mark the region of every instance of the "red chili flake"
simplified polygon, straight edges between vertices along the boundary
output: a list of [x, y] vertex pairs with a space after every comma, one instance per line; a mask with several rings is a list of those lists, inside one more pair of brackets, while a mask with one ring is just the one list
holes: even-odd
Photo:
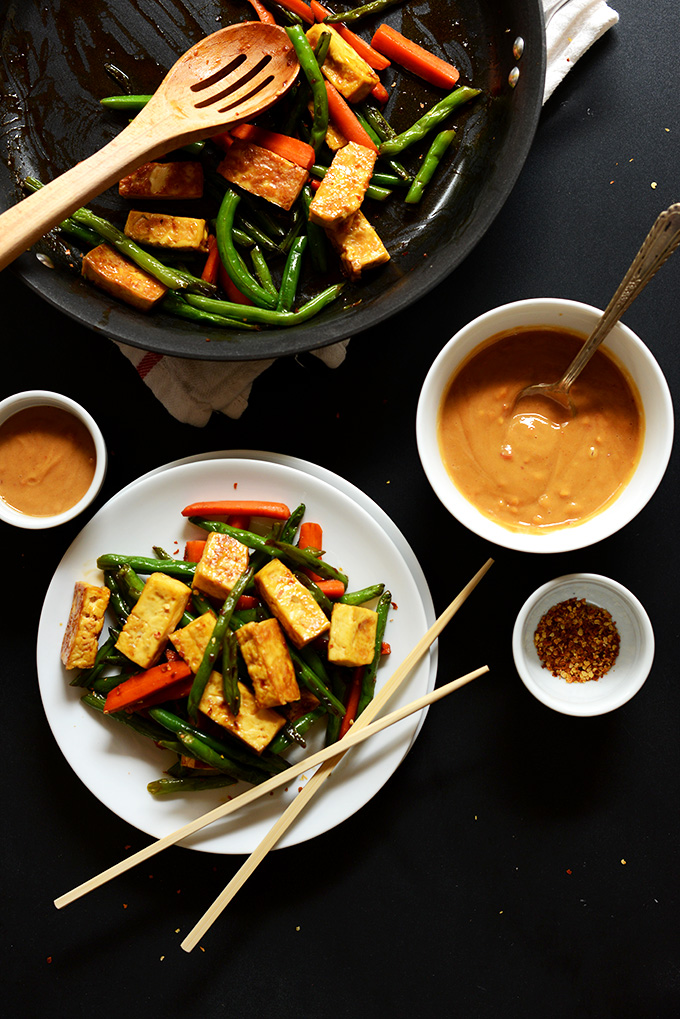
[[597, 680], [606, 674], [614, 664], [619, 652], [620, 638], [615, 622], [607, 610], [589, 603], [584, 599], [571, 598], [552, 607], [542, 616], [534, 635], [534, 643], [543, 667], [549, 670], [553, 676], [564, 679], [569, 683]]

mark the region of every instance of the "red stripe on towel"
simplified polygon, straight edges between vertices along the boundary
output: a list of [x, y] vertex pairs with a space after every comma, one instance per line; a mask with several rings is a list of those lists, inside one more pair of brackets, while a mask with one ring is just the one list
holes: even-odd
[[156, 366], [163, 356], [162, 354], [148, 352], [143, 357], [137, 366], [137, 372], [142, 379]]

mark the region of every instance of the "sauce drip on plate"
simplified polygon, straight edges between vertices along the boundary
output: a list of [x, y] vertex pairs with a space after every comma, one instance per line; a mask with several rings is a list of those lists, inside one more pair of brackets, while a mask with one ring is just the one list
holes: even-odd
[[484, 514], [506, 528], [536, 533], [578, 524], [606, 508], [631, 479], [641, 454], [644, 431], [643, 408], [633, 382], [608, 352], [599, 349], [571, 388], [571, 395], [578, 412], [568, 419], [553, 401], [540, 397], [513, 402], [520, 389], [533, 382], [558, 380], [584, 341], [583, 336], [557, 328], [532, 327], [496, 335], [475, 350], [452, 378], [439, 409], [438, 434], [441, 456], [450, 476], [461, 493]]
[[96, 454], [93, 440], [84, 424], [68, 412], [56, 407], [43, 406], [26, 408], [9, 417], [0, 427], [0, 497], [15, 510], [30, 516], [52, 516], [67, 511], [83, 497], [89, 488], [95, 472]]

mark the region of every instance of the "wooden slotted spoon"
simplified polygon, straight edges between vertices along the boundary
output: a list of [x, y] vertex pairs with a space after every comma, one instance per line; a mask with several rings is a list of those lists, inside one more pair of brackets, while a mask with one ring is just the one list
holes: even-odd
[[0, 271], [55, 225], [139, 166], [191, 142], [205, 138], [235, 123], [254, 117], [274, 104], [294, 82], [300, 68], [292, 44], [282, 26], [258, 22], [239, 23], [222, 29], [204, 38], [186, 52], [172, 67], [149, 102], [122, 132], [102, 148], [0, 216]]

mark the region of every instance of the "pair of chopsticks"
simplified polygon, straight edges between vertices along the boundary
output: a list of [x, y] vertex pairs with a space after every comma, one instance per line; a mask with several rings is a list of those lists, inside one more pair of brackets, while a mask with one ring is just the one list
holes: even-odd
[[488, 670], [485, 666], [436, 689], [377, 721], [372, 721], [427, 651], [493, 563], [490, 558], [437, 619], [362, 713], [342, 740], [311, 755], [288, 769], [219, 806], [102, 872], [53, 901], [57, 909], [65, 906], [145, 860], [223, 817], [284, 785], [305, 771], [319, 767], [250, 856], [180, 945], [185, 951], [190, 952], [269, 852], [321, 787], [339, 762], [352, 747], [391, 725], [443, 698]]

